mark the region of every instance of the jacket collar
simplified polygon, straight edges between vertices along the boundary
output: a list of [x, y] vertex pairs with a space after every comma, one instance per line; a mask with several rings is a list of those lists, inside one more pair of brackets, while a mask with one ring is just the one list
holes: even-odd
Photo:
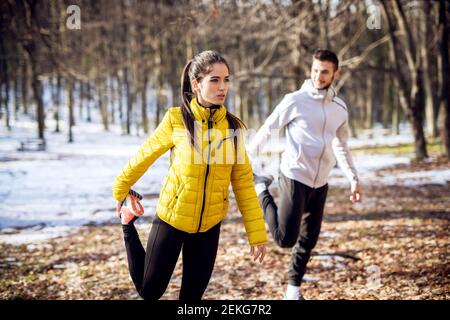
[[204, 107], [199, 104], [196, 98], [195, 98], [191, 100], [190, 105], [191, 110], [194, 116], [195, 120], [204, 120], [208, 121], [211, 113], [213, 113], [213, 120], [214, 122], [218, 122], [222, 120], [226, 117], [226, 113], [227, 111], [224, 105], [222, 105], [218, 108], [217, 109], [207, 108]]
[[333, 98], [337, 96], [335, 89], [331, 86], [329, 88], [325, 89], [317, 89], [314, 87], [311, 79], [306, 79], [300, 88], [300, 92], [306, 92], [314, 99], [324, 99], [330, 101], [332, 101]]

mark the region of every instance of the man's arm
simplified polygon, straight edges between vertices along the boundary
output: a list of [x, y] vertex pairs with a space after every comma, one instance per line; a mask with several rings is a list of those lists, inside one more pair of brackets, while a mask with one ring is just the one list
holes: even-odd
[[361, 200], [362, 192], [361, 184], [360, 184], [357, 171], [354, 164], [350, 150], [347, 143], [348, 142], [349, 134], [348, 119], [346, 119], [344, 123], [339, 127], [336, 134], [336, 138], [334, 139], [332, 144], [335, 155], [340, 168], [341, 168], [346, 176], [349, 180], [351, 184], [351, 193], [350, 200], [353, 202], [357, 202]]
[[267, 119], [258, 131], [249, 145], [248, 152], [250, 158], [253, 162], [258, 157], [258, 153], [262, 151], [264, 147], [268, 142], [272, 134], [277, 133], [293, 119], [293, 111], [295, 103], [292, 94], [287, 94], [277, 106]]

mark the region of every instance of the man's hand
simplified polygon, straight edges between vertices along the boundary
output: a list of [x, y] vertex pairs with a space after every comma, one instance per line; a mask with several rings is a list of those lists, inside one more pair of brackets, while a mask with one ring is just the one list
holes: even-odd
[[353, 180], [351, 183], [351, 192], [350, 201], [353, 203], [360, 202], [362, 197], [362, 188], [360, 182], [357, 180]]
[[122, 206], [122, 202], [118, 201], [117, 200], [116, 209], [116, 213], [120, 219], [121, 216], [120, 211]]

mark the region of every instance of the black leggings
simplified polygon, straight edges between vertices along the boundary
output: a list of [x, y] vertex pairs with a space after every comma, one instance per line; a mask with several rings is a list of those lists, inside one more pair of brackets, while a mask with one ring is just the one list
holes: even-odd
[[179, 300], [201, 300], [211, 277], [217, 252], [220, 232], [220, 223], [209, 230], [201, 233], [187, 233], [176, 229], [155, 216], [147, 243], [147, 253], [143, 248], [134, 224], [122, 225], [123, 229], [130, 274], [139, 295], [146, 300], [157, 300], [164, 294], [181, 251], [183, 259], [183, 269], [182, 282], [179, 296]]
[[312, 250], [315, 246], [319, 237], [328, 188], [328, 184], [316, 189], [307, 186], [295, 180], [289, 179], [280, 172], [279, 177], [279, 190], [280, 197], [278, 207], [268, 191], [262, 192], [259, 196], [259, 200], [264, 212], [265, 219], [274, 240], [280, 247], [287, 248], [294, 247], [292, 253], [288, 276], [288, 280], [289, 284], [299, 286], [306, 271], [306, 266], [310, 257]]

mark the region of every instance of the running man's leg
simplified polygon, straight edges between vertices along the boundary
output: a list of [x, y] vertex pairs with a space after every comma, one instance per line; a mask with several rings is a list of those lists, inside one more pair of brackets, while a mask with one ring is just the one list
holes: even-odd
[[304, 211], [304, 207], [307, 190], [304, 185], [299, 182], [286, 177], [280, 171], [278, 180], [280, 197], [279, 206], [277, 207], [273, 198], [267, 190], [260, 193], [258, 197], [263, 210], [265, 219], [274, 240], [280, 247], [288, 248], [294, 246], [298, 237], [302, 212]]
[[309, 260], [312, 250], [315, 246], [319, 237], [328, 188], [328, 184], [312, 191], [311, 196], [306, 206], [305, 212], [303, 213], [301, 221], [300, 232], [297, 243], [294, 248], [291, 258], [291, 261], [288, 274], [288, 281], [290, 285], [300, 286], [301, 282], [306, 271], [306, 266]]
[[210, 280], [214, 266], [218, 247], [221, 223], [220, 223], [204, 233], [188, 234], [183, 245], [183, 273], [182, 282], [179, 299], [184, 301], [188, 300], [195, 301], [201, 300]]

